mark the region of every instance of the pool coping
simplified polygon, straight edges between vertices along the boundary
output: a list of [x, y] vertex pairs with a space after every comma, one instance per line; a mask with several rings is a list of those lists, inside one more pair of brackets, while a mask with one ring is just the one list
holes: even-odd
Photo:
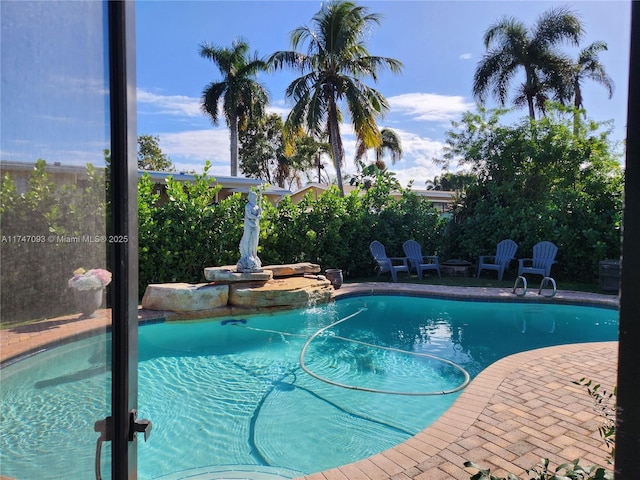
[[390, 294], [424, 296], [435, 298], [449, 298], [461, 300], [478, 301], [541, 303], [566, 304], [604, 307], [609, 308], [619, 308], [619, 297], [614, 295], [564, 290], [558, 290], [553, 297], [544, 295], [550, 295], [550, 290], [545, 289], [542, 295], [538, 294], [538, 287], [529, 289], [525, 295], [521, 296], [514, 294], [512, 288], [507, 289], [492, 287], [461, 287], [404, 283], [391, 283], [367, 282], [363, 283], [344, 283], [341, 288], [335, 292], [335, 298], [365, 295], [377, 295]]
[[[494, 475], [505, 475], [509, 472], [521, 475], [541, 458], [549, 458], [556, 465], [582, 458], [589, 464], [605, 465], [608, 453], [597, 433], [599, 419], [587, 394], [571, 382], [583, 377], [592, 378], [612, 390], [617, 369], [617, 341], [600, 343], [564, 345], [519, 353], [499, 360], [481, 372], [438, 420], [421, 432], [402, 444], [363, 460], [299, 478], [309, 480], [407, 480], [469, 479], [471, 473], [464, 469], [464, 462], [469, 460], [491, 470]], [[343, 284], [335, 293], [336, 299], [353, 296], [391, 294], [479, 301], [558, 303], [618, 308], [618, 296], [560, 290], [551, 299], [531, 290], [524, 297], [514, 295], [511, 289], [476, 287], [455, 287], [423, 284], [367, 282]], [[24, 357], [80, 337], [93, 335], [108, 330], [112, 313], [106, 309], [98, 311], [94, 318], [82, 319], [76, 315], [44, 320], [30, 325], [0, 331], [0, 365], [4, 366]], [[139, 309], [139, 323], [161, 319], [161, 313]], [[560, 398], [550, 398], [549, 388], [556, 389]]]

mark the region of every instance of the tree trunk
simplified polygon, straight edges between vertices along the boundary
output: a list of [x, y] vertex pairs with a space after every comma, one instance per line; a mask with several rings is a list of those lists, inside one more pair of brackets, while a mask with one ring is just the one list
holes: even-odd
[[342, 159], [342, 151], [340, 139], [340, 135], [338, 121], [337, 109], [334, 102], [332, 100], [329, 107], [328, 120], [329, 140], [331, 145], [333, 156], [334, 165], [336, 170], [338, 187], [340, 191], [341, 196], [344, 197], [344, 189], [342, 179], [341, 167]]
[[574, 85], [574, 89], [575, 93], [574, 100], [573, 124], [573, 133], [577, 136], [579, 131], [580, 121], [580, 115], [579, 110], [582, 103], [581, 94], [580, 90], [579, 85]]
[[527, 95], [527, 100], [529, 112], [529, 115], [531, 119], [535, 120], [535, 113], [534, 106], [533, 97], [529, 95]]
[[535, 120], [534, 98], [535, 94], [535, 88], [533, 88], [534, 83], [533, 79], [535, 79], [533, 69], [530, 65], [525, 65], [526, 84], [525, 85], [524, 90], [527, 100], [529, 115], [531, 119]]
[[238, 176], [238, 119], [235, 115], [231, 122], [230, 129], [230, 166], [231, 176], [236, 177]]

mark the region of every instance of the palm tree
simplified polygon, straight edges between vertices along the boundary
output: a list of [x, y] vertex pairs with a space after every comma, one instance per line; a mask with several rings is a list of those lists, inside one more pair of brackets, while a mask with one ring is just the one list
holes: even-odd
[[576, 109], [582, 109], [584, 106], [581, 86], [585, 79], [589, 79], [601, 84], [607, 89], [610, 99], [613, 94], [614, 84], [612, 79], [608, 76], [598, 57], [598, 53], [607, 50], [607, 44], [598, 40], [580, 51], [577, 62], [575, 63], [571, 72], [571, 78], [574, 101], [574, 105]]
[[[390, 153], [392, 164], [394, 164], [402, 158], [403, 152], [400, 137], [392, 129], [384, 128], [380, 130], [381, 138], [381, 144], [375, 148], [375, 164], [380, 170], [384, 170], [387, 167], [383, 159], [386, 152]], [[355, 160], [357, 165], [359, 164], [362, 158], [366, 156], [367, 148], [363, 141], [358, 141], [356, 148], [356, 153]]]
[[[580, 120], [579, 110], [584, 108], [582, 89], [582, 84], [585, 79], [590, 79], [604, 86], [608, 91], [609, 99], [613, 94], [614, 84], [612, 79], [608, 76], [598, 57], [599, 52], [607, 50], [607, 44], [598, 40], [580, 51], [577, 59], [570, 72], [571, 92], [573, 96], [573, 103], [575, 108], [573, 121], [574, 123], [574, 133], [577, 134], [579, 128]], [[586, 111], [582, 113], [586, 116]]]
[[519, 69], [524, 69], [525, 79], [519, 87], [514, 103], [518, 106], [527, 104], [530, 118], [535, 119], [535, 107], [544, 114], [544, 102], [552, 97], [560, 102], [566, 99], [571, 86], [567, 84], [566, 73], [570, 70], [571, 62], [566, 56], [557, 51], [556, 46], [564, 40], [578, 46], [583, 30], [581, 23], [573, 13], [565, 8], [555, 8], [541, 14], [532, 32], [521, 21], [508, 17], [489, 27], [484, 36], [484, 44], [487, 52], [479, 63], [474, 76], [473, 95], [483, 104], [490, 91], [503, 107], [506, 102], [510, 84]]
[[[295, 103], [286, 121], [286, 128], [292, 132], [301, 127], [317, 138], [328, 136], [340, 191], [344, 195], [341, 170], [344, 154], [340, 130], [342, 117], [341, 104], [345, 104], [358, 139], [371, 149], [381, 145], [380, 133], [376, 124], [376, 117], [388, 111], [388, 102], [379, 92], [363, 83], [361, 78], [370, 77], [376, 82], [380, 68], [386, 68], [395, 73], [400, 72], [402, 64], [394, 59], [369, 55], [364, 40], [372, 24], [379, 24], [379, 15], [369, 13], [366, 8], [347, 1], [335, 0], [321, 6], [321, 10], [312, 18], [314, 28], [305, 26], [295, 29], [291, 35], [292, 51], [280, 51], [273, 54], [269, 60], [273, 68], [281, 68], [285, 65], [302, 70], [302, 76], [293, 81], [286, 90], [286, 96], [293, 99]], [[295, 51], [303, 43], [307, 44], [306, 54]]]
[[218, 125], [218, 103], [222, 97], [222, 110], [230, 131], [230, 146], [231, 176], [238, 176], [238, 132], [252, 115], [261, 116], [268, 101], [268, 94], [264, 86], [259, 83], [254, 77], [261, 70], [266, 69], [266, 63], [255, 55], [252, 59], [248, 57], [249, 46], [244, 40], [233, 40], [231, 48], [224, 48], [206, 44], [200, 45], [200, 55], [213, 61], [219, 69], [224, 78], [220, 81], [211, 83], [203, 90], [201, 102], [203, 111], [209, 115], [214, 125]]

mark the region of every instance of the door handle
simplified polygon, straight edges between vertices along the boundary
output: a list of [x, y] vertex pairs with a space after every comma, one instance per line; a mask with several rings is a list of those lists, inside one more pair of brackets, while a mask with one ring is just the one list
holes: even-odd
[[152, 429], [152, 422], [147, 419], [137, 419], [137, 410], [130, 410], [130, 422], [129, 437], [129, 441], [133, 441], [136, 439], [138, 431], [144, 433], [144, 439], [146, 443]]
[[102, 443], [108, 441], [112, 441], [112, 418], [110, 416], [98, 421], [94, 425], [94, 431], [99, 432], [100, 435], [97, 441], [96, 449], [95, 462], [95, 470], [96, 480], [101, 480], [101, 455]]
[[[99, 432], [100, 435], [97, 441], [95, 460], [95, 470], [96, 480], [102, 480], [101, 471], [101, 451], [103, 442], [112, 441], [112, 417], [110, 416], [98, 421], [94, 425], [94, 431]], [[137, 412], [135, 409], [130, 411], [129, 433], [128, 437], [129, 441], [134, 441], [137, 437], [138, 432], [144, 433], [144, 440], [147, 441], [153, 425], [149, 419], [137, 419]]]

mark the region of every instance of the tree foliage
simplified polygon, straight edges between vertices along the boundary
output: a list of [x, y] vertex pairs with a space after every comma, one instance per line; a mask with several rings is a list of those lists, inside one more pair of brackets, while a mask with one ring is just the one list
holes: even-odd
[[[385, 153], [388, 153], [391, 159], [392, 165], [394, 164], [402, 158], [403, 152], [401, 140], [398, 134], [391, 129], [387, 128], [380, 129], [381, 144], [374, 149], [375, 157], [375, 164], [380, 170], [384, 170], [386, 167], [384, 160]], [[367, 158], [367, 147], [363, 141], [359, 140], [356, 145], [356, 151], [355, 162], [357, 167], [361, 170], [360, 164], [363, 158]]]
[[[367, 8], [347, 1], [335, 0], [324, 4], [312, 20], [313, 27], [303, 26], [294, 30], [291, 35], [292, 51], [276, 51], [268, 61], [273, 68], [288, 66], [302, 72], [302, 76], [294, 80], [286, 89], [286, 96], [295, 102], [286, 122], [287, 128], [292, 133], [303, 127], [308, 134], [316, 138], [327, 136], [330, 144], [340, 192], [344, 195], [341, 170], [344, 154], [340, 126], [344, 109], [349, 114], [356, 136], [368, 148], [377, 148], [381, 142], [380, 133], [376, 124], [376, 118], [388, 110], [388, 103], [381, 93], [364, 83], [362, 79], [367, 77], [377, 81], [379, 71], [385, 68], [397, 74], [401, 69], [401, 63], [397, 60], [385, 57], [373, 56], [367, 51], [365, 41], [371, 27], [380, 21], [379, 15], [369, 13]], [[294, 50], [306, 44], [306, 53]]]
[[607, 90], [609, 99], [613, 96], [614, 82], [606, 72], [604, 67], [599, 58], [599, 53], [607, 50], [606, 42], [596, 41], [580, 51], [577, 60], [574, 64], [571, 71], [571, 78], [574, 101], [574, 106], [578, 109], [584, 108], [584, 101], [582, 93], [582, 83], [587, 79], [592, 80], [604, 86]]
[[304, 173], [308, 181], [312, 181], [312, 179], [317, 173], [319, 183], [322, 179], [321, 172], [325, 169], [322, 160], [323, 155], [329, 154], [330, 150], [330, 145], [324, 142], [318, 140], [312, 136], [307, 135], [302, 132], [295, 136], [292, 146], [290, 142], [287, 146], [291, 148], [287, 150], [292, 164], [298, 166], [298, 169]]
[[238, 164], [238, 135], [250, 118], [262, 116], [268, 101], [268, 93], [264, 86], [256, 80], [256, 74], [265, 69], [266, 63], [255, 54], [251, 58], [249, 54], [249, 45], [243, 39], [235, 39], [230, 48], [206, 44], [200, 45], [200, 55], [204, 58], [211, 60], [218, 68], [223, 77], [220, 81], [213, 81], [203, 89], [201, 102], [203, 111], [209, 115], [214, 125], [218, 125], [219, 115], [218, 110], [220, 101], [222, 101], [222, 111], [230, 131], [230, 144], [231, 176], [237, 176]]
[[[574, 119], [575, 129], [580, 121], [580, 109], [584, 109], [584, 101], [582, 91], [582, 85], [584, 81], [588, 79], [593, 81], [602, 85], [607, 89], [609, 98], [613, 96], [614, 85], [613, 81], [606, 72], [604, 67], [599, 59], [599, 52], [607, 51], [607, 44], [600, 41], [596, 41], [580, 51], [577, 60], [573, 65], [569, 73], [572, 88], [573, 98], [573, 104], [575, 108]], [[586, 111], [582, 110], [583, 115], [586, 117]]]
[[459, 172], [457, 173], [447, 172], [435, 177], [431, 180], [427, 180], [425, 183], [428, 190], [435, 190], [464, 192], [468, 187], [477, 183], [477, 176], [471, 173]]
[[281, 117], [275, 113], [262, 118], [254, 118], [249, 121], [246, 128], [241, 133], [239, 139], [240, 147], [239, 151], [240, 169], [246, 177], [263, 179], [272, 185], [277, 174], [278, 167], [286, 161], [283, 134], [283, 123]]
[[106, 194], [104, 173], [89, 163], [86, 167], [86, 180], [81, 188], [75, 185], [58, 185], [48, 176], [45, 160], [39, 159], [30, 175], [26, 192], [18, 193], [14, 180], [8, 173], [2, 180], [2, 190], [0, 196], [0, 224], [2, 228], [2, 241], [0, 245], [0, 256], [2, 260], [2, 272], [0, 290], [0, 309], [3, 323], [70, 314], [76, 311], [73, 298], [67, 287], [67, 282], [77, 268], [105, 268], [107, 256], [107, 243], [95, 239], [107, 235], [106, 214]]
[[514, 125], [506, 126], [500, 124], [501, 111], [466, 113], [461, 122], [454, 123], [454, 130], [448, 132], [446, 158], [469, 168], [478, 176], [478, 184], [467, 189], [462, 204], [455, 213], [455, 223], [450, 227], [447, 245], [450, 256], [473, 259], [495, 248], [496, 243], [505, 238], [511, 238], [519, 244], [518, 257], [529, 257], [533, 244], [547, 239], [560, 247], [554, 274], [575, 279], [590, 280], [597, 276], [599, 260], [619, 257], [623, 175], [616, 155], [605, 131], [595, 121], [581, 124], [576, 133], [572, 122], [573, 110], [555, 105], [554, 114], [537, 121], [526, 118]]
[[149, 171], [174, 171], [173, 164], [169, 157], [162, 151], [159, 145], [160, 140], [158, 136], [154, 136], [147, 134], [142, 134], [137, 138], [138, 148], [137, 153], [138, 165], [138, 169]]
[[482, 103], [490, 92], [499, 102], [501, 106], [505, 106], [509, 92], [510, 85], [519, 70], [524, 71], [524, 80], [519, 86], [513, 101], [516, 106], [528, 105], [529, 117], [535, 118], [535, 109], [545, 113], [545, 105], [548, 100], [564, 101], [569, 95], [571, 84], [567, 79], [567, 74], [571, 69], [571, 60], [556, 48], [561, 42], [568, 41], [577, 46], [583, 33], [582, 25], [576, 15], [566, 8], [553, 8], [542, 14], [531, 29], [515, 18], [505, 17], [487, 29], [484, 36], [484, 44], [487, 51], [477, 68], [474, 77], [473, 94]]
[[361, 165], [359, 173], [351, 177], [349, 181], [350, 185], [359, 187], [366, 190], [370, 189], [375, 185], [388, 187], [391, 190], [401, 191], [401, 185], [395, 176], [395, 173], [385, 168], [380, 168], [376, 162], [365, 166]]
[[280, 115], [272, 114], [261, 118], [255, 118], [248, 122], [247, 128], [240, 133], [240, 169], [248, 177], [262, 179], [271, 184], [275, 184], [282, 188], [290, 187], [294, 184], [299, 188], [302, 183], [303, 175], [315, 166], [318, 151], [322, 150], [322, 146], [306, 135], [302, 134], [297, 135], [288, 149], [284, 137], [284, 125]]

